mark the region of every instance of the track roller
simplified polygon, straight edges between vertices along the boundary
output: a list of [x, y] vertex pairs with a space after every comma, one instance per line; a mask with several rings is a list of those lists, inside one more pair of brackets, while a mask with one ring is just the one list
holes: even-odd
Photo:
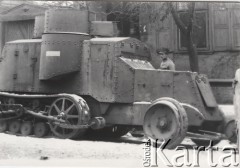
[[3, 120], [1, 121], [0, 122], [0, 133], [3, 132], [7, 131], [8, 127], [8, 122]]
[[32, 122], [28, 121], [24, 121], [21, 125], [20, 131], [23, 136], [27, 136], [32, 134], [33, 130], [33, 126]]
[[9, 132], [13, 134], [17, 134], [20, 130], [21, 126], [21, 122], [18, 120], [14, 120], [10, 122], [9, 125]]
[[39, 122], [35, 124], [34, 127], [34, 135], [39, 138], [46, 136], [49, 132], [49, 127], [46, 123], [42, 122]]

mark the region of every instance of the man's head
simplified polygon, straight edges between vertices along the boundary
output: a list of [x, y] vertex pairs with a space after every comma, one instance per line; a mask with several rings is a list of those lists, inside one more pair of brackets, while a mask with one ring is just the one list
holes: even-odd
[[160, 55], [160, 58], [165, 59], [167, 58], [167, 54], [163, 51], [158, 50], [157, 53], [159, 57]]

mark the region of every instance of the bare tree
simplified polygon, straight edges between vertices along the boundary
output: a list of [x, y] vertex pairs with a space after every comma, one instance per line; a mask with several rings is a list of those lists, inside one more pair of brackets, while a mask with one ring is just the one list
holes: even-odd
[[191, 71], [198, 72], [199, 72], [198, 57], [196, 46], [193, 39], [193, 27], [196, 26], [196, 19], [194, 14], [195, 10], [195, 2], [185, 2], [186, 6], [185, 12], [187, 17], [182, 18], [180, 17], [178, 12], [176, 6], [182, 3], [183, 2], [158, 2], [158, 5], [154, 5], [154, 3], [148, 2], [112, 2], [111, 4], [111, 8], [108, 8], [107, 13], [107, 15], [115, 14], [116, 15], [123, 18], [126, 17], [129, 19], [139, 16], [140, 9], [141, 7], [141, 12], [148, 13], [149, 17], [148, 16], [149, 22], [154, 22], [156, 25], [159, 21], [163, 21], [171, 14], [175, 22], [181, 33], [185, 38], [187, 43], [186, 47], [188, 52], [189, 58], [190, 67]]
[[55, 8], [54, 7], [58, 8], [59, 7], [76, 8], [77, 9], [87, 9], [87, 5], [86, 1], [38, 1], [37, 3], [42, 5], [44, 6], [51, 7]]
[[179, 16], [176, 9], [176, 5], [174, 6], [175, 5], [171, 2], [169, 2], [168, 5], [174, 20], [177, 26], [183, 35], [186, 37], [187, 41], [187, 48], [189, 56], [190, 69], [195, 72], [199, 72], [198, 56], [196, 46], [194, 43], [193, 38], [193, 32], [194, 20], [195, 2], [188, 2], [186, 11], [187, 13], [187, 19], [186, 23], [188, 24], [184, 24], [184, 23]]

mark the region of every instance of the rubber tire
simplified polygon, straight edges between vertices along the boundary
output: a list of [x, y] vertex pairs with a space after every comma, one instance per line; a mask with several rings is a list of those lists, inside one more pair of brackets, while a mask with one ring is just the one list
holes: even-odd
[[0, 121], [0, 133], [4, 132], [8, 130], [8, 122], [6, 121]]
[[39, 138], [46, 136], [49, 132], [49, 130], [50, 130], [48, 125], [46, 123], [42, 122], [39, 122], [35, 124], [34, 127], [34, 135]]
[[[195, 139], [191, 139], [197, 146], [201, 146], [208, 147], [210, 143], [210, 140]], [[214, 140], [213, 142], [213, 146], [217, 145], [221, 140]]]
[[[161, 98], [160, 98], [154, 101], [153, 103], [158, 101], [165, 100], [166, 100], [174, 104], [177, 108], [179, 112], [181, 126], [178, 136], [175, 137], [177, 138], [171, 139], [171, 141], [167, 144], [166, 148], [169, 149], [174, 149], [183, 141], [186, 136], [188, 128], [188, 119], [187, 114], [183, 106], [176, 100], [172, 98], [168, 97], [163, 97]], [[155, 144], [153, 140], [153, 145], [155, 146], [156, 144]], [[159, 144], [157, 144], [157, 146], [159, 146]]]
[[15, 134], [19, 133], [21, 126], [21, 122], [18, 120], [13, 120], [15, 121], [11, 121], [9, 125], [9, 132], [13, 134]]
[[31, 122], [29, 121], [25, 121], [27, 122], [23, 122], [21, 125], [21, 128], [20, 129], [21, 135], [26, 136], [31, 135], [33, 131], [33, 126]]

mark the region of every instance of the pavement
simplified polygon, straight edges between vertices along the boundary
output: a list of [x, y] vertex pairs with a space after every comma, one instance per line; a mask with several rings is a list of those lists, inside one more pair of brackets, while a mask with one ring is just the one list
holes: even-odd
[[[0, 133], [0, 167], [52, 167], [143, 167], [147, 165], [144, 161], [148, 155], [145, 143], [148, 139], [137, 138], [127, 135], [120, 139], [110, 140], [97, 140], [99, 141], [91, 140], [65, 140], [52, 137], [41, 138], [17, 136], [4, 133]], [[212, 164], [211, 160], [209, 160], [210, 152], [206, 150], [199, 152], [192, 147], [196, 145], [191, 140], [186, 138], [181, 145], [183, 149], [181, 150], [169, 150], [157, 151], [156, 159], [154, 159], [155, 148], [151, 148], [151, 165], [163, 168], [171, 166], [175, 167], [187, 159], [189, 160], [180, 167], [190, 167], [186, 165], [191, 164], [190, 168], [198, 165], [205, 168]], [[235, 167], [233, 164], [238, 163], [239, 154], [229, 156], [229, 152], [223, 152], [223, 148], [230, 147], [232, 148], [237, 147], [224, 139], [217, 147], [219, 149], [212, 152], [214, 163], [218, 163], [218, 167], [222, 167], [221, 158], [228, 156], [225, 162], [228, 163], [236, 157], [236, 161], [231, 164]], [[178, 156], [180, 159], [175, 160]], [[169, 162], [165, 160], [169, 160]]]
[[[5, 133], [0, 133], [0, 167], [145, 167], [158, 167], [162, 168], [175, 167], [201, 167], [205, 168], [212, 167], [222, 168], [223, 166], [234, 168], [239, 166], [239, 154], [235, 154], [232, 150], [224, 150], [228, 148], [232, 149], [236, 148], [236, 144], [231, 144], [226, 140], [221, 141], [216, 147], [199, 149], [190, 139], [186, 138], [184, 140], [177, 150], [161, 150], [150, 147], [146, 143], [148, 139], [133, 137], [129, 134], [119, 139], [104, 139], [100, 140], [92, 139], [84, 139], [78, 140], [60, 139], [50, 136], [43, 138], [36, 138], [32, 136], [25, 137], [18, 135], [13, 135]], [[226, 112], [231, 114], [233, 107], [232, 105], [224, 105], [220, 107]]]

